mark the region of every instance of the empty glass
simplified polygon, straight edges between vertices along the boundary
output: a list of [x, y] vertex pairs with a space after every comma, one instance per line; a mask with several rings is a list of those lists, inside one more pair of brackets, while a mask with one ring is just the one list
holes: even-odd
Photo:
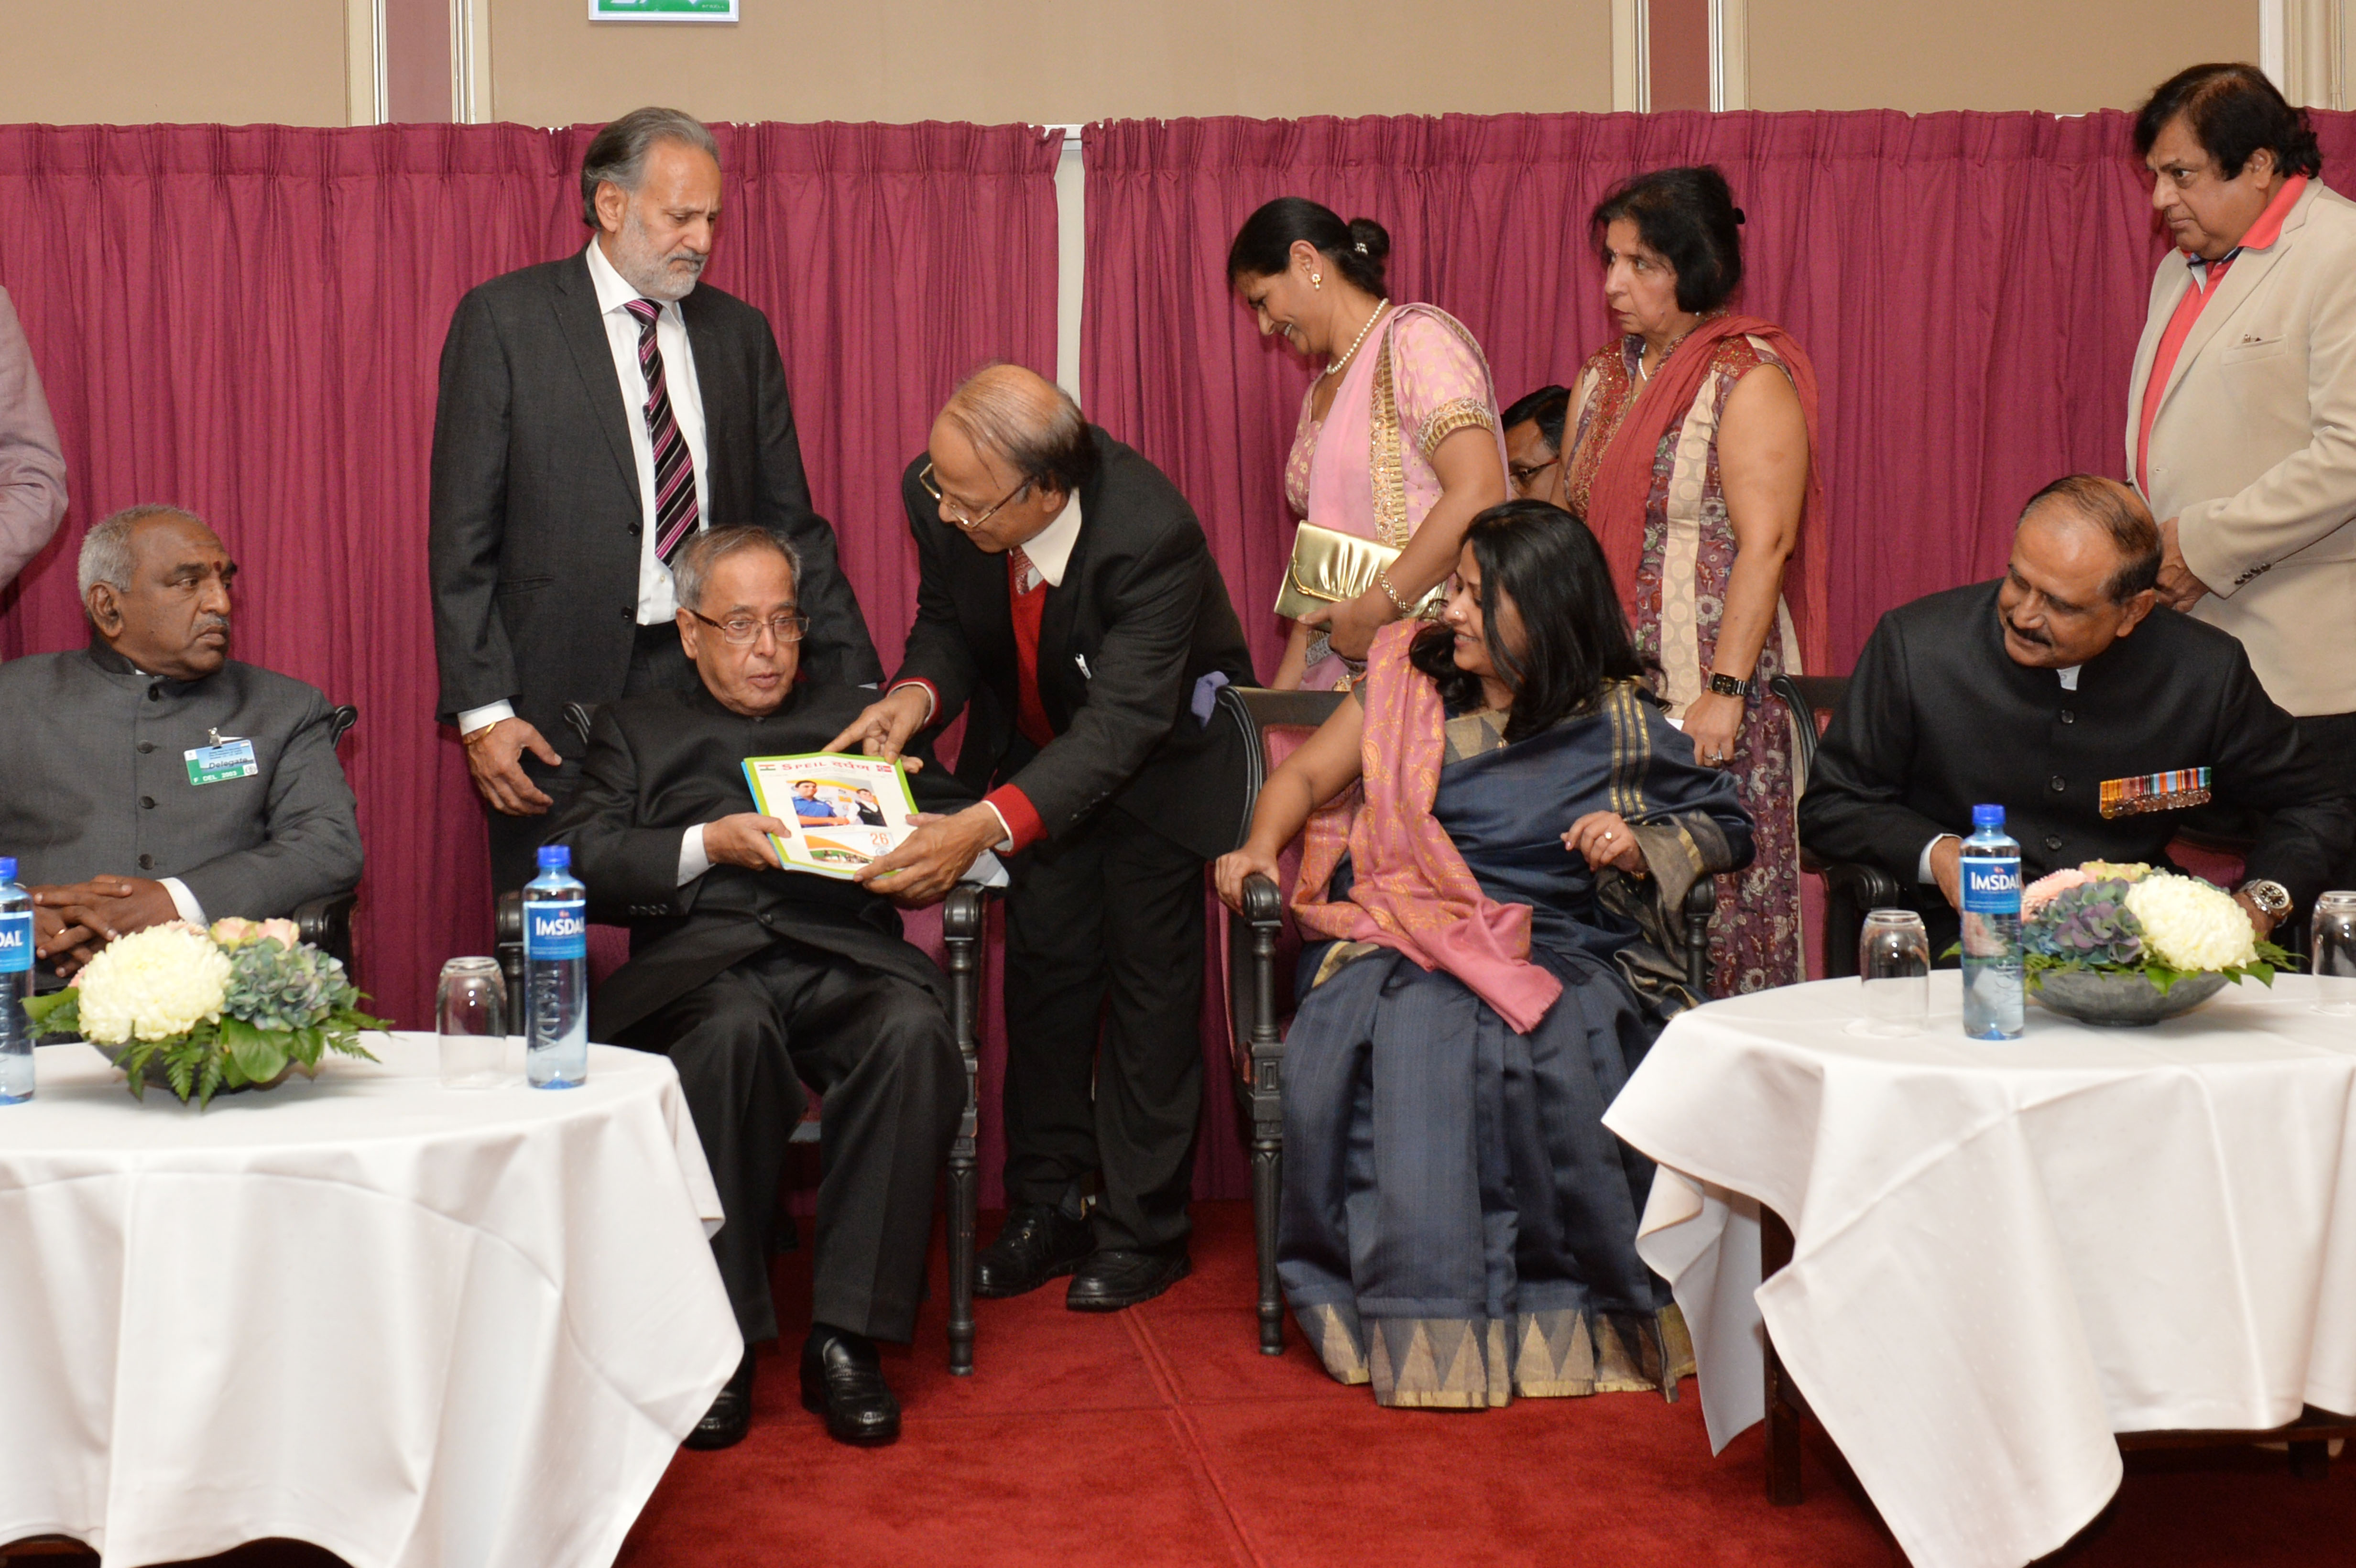
[[2318, 1011], [2336, 1016], [2356, 1016], [2356, 891], [2327, 891], [2319, 896], [2313, 912], [2310, 929], [2313, 974], [2318, 977]]
[[442, 969], [437, 997], [440, 1079], [444, 1087], [469, 1089], [494, 1087], [509, 1080], [505, 1072], [507, 994], [498, 961], [488, 957], [462, 957], [450, 960]]
[[1865, 1033], [1899, 1037], [1923, 1032], [1928, 1023], [1931, 965], [1928, 936], [1922, 917], [1911, 910], [1876, 909], [1867, 914], [1859, 940], [1858, 968], [1864, 1002]]

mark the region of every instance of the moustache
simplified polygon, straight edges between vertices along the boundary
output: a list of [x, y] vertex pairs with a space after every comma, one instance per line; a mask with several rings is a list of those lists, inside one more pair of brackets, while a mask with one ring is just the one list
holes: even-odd
[[2051, 635], [2037, 630], [2025, 629], [2007, 617], [2005, 621], [2006, 629], [2013, 635], [2022, 641], [2041, 647], [2052, 646]]
[[692, 272], [699, 273], [707, 264], [709, 255], [688, 251], [680, 251], [665, 258], [665, 266], [684, 266]]

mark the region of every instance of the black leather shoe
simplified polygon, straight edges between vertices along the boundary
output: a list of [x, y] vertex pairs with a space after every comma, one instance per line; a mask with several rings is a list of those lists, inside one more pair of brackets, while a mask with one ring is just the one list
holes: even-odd
[[683, 1441], [683, 1447], [698, 1450], [723, 1449], [741, 1442], [747, 1435], [752, 1415], [751, 1394], [755, 1379], [755, 1356], [748, 1345], [738, 1368], [701, 1420]]
[[803, 1408], [824, 1416], [829, 1435], [847, 1445], [872, 1446], [894, 1444], [900, 1435], [900, 1406], [884, 1381], [874, 1345], [865, 1338], [817, 1324], [804, 1345], [800, 1369]]
[[992, 1298], [1011, 1297], [1033, 1291], [1054, 1278], [1071, 1274], [1094, 1250], [1092, 1231], [1087, 1221], [1071, 1219], [1055, 1207], [1026, 1206], [1012, 1210], [997, 1239], [978, 1255], [976, 1269], [976, 1296]]
[[1078, 1268], [1067, 1291], [1066, 1307], [1074, 1311], [1109, 1312], [1131, 1307], [1159, 1296], [1190, 1274], [1192, 1261], [1183, 1243], [1175, 1247], [1151, 1251], [1108, 1250], [1094, 1252]]

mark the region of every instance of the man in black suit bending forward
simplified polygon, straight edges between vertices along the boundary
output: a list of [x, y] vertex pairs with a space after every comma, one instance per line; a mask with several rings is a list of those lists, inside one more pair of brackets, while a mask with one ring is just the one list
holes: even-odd
[[2233, 812], [2257, 833], [2237, 897], [2260, 937], [2326, 887], [2325, 877], [2356, 845], [2356, 816], [2322, 756], [2303, 744], [2292, 718], [2270, 700], [2233, 636], [2154, 603], [2162, 551], [2158, 527], [2136, 493], [2114, 480], [2077, 475], [2046, 486], [2023, 509], [2005, 578], [1931, 595], [1886, 614], [1871, 635], [1817, 755], [1798, 813], [1802, 843], [1825, 860], [1872, 863], [1892, 877], [1925, 915], [1934, 954], [1953, 944], [1958, 927], [1960, 838], [1976, 803], [2003, 803], [2028, 880], [2090, 859], [2160, 864], [2188, 810], [2205, 805]]
[[[958, 773], [985, 802], [925, 828], [863, 872], [916, 898], [938, 897], [984, 849], [1018, 850], [1006, 921], [1006, 1229], [978, 1261], [978, 1292], [1011, 1296], [1076, 1270], [1066, 1301], [1075, 1310], [1114, 1310], [1156, 1296], [1189, 1271], [1187, 1200], [1203, 1077], [1198, 1022], [1204, 946], [1203, 865], [1234, 845], [1240, 808], [1242, 752], [1229, 726], [1210, 723], [1216, 684], [1252, 678], [1244, 638], [1197, 519], [1177, 488], [1144, 457], [1085, 421], [1070, 398], [1031, 371], [998, 365], [969, 378], [948, 400], [902, 487], [920, 560], [919, 608], [899, 675], [837, 742], [886, 756], [966, 710]], [[1084, 1200], [1090, 1181], [1102, 1183], [1091, 1229]]]
[[462, 299], [444, 347], [433, 453], [430, 545], [442, 719], [457, 726], [487, 816], [494, 891], [509, 891], [529, 879], [548, 812], [568, 795], [580, 764], [553, 748], [563, 705], [696, 685], [673, 626], [672, 562], [703, 527], [761, 526], [790, 542], [803, 560], [804, 667], [814, 677], [850, 684], [875, 682], [883, 673], [826, 522], [813, 512], [776, 341], [760, 311], [698, 281], [714, 245], [723, 197], [716, 143], [702, 124], [675, 110], [648, 108], [607, 124], [587, 148], [581, 176], [584, 217], [595, 234], [581, 253], [489, 280]]
[[[619, 919], [658, 909], [676, 919], [602, 986], [592, 1005], [593, 1037], [670, 1056], [723, 1200], [724, 1222], [712, 1245], [747, 1347], [739, 1371], [687, 1444], [718, 1448], [741, 1439], [749, 1419], [754, 1342], [777, 1336], [765, 1237], [790, 1131], [802, 1115], [804, 1081], [825, 1095], [811, 1327], [800, 1360], [803, 1399], [840, 1441], [873, 1445], [897, 1437], [900, 1411], [882, 1376], [873, 1339], [908, 1340], [922, 1290], [934, 1188], [965, 1103], [965, 1072], [947, 1015], [947, 983], [935, 964], [903, 939], [898, 915], [881, 894], [813, 874], [781, 869], [769, 837], [787, 828], [756, 811], [741, 765], [746, 757], [816, 752], [861, 710], [867, 693], [838, 682], [796, 679], [802, 620], [791, 548], [772, 531], [744, 526], [701, 534], [677, 559], [677, 635], [700, 679], [693, 689], [642, 693], [599, 710], [579, 784], [552, 838], [571, 845], [594, 919]], [[929, 771], [912, 780], [924, 805], [964, 804], [972, 796]]]

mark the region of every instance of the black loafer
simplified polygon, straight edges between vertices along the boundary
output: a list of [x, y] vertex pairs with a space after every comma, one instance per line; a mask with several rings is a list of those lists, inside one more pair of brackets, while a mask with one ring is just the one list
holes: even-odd
[[1087, 1221], [1067, 1217], [1057, 1207], [1026, 1206], [1012, 1210], [997, 1239], [977, 1258], [975, 1292], [980, 1297], [1001, 1298], [1021, 1296], [1039, 1287], [1052, 1279], [1071, 1274], [1093, 1252], [1093, 1232]]
[[800, 1370], [803, 1408], [824, 1417], [828, 1432], [837, 1441], [852, 1445], [875, 1446], [894, 1443], [900, 1435], [900, 1406], [884, 1379], [874, 1345], [862, 1337], [822, 1326], [814, 1326], [803, 1349]]
[[755, 1378], [755, 1356], [748, 1345], [738, 1368], [681, 1445], [694, 1450], [712, 1450], [729, 1447], [742, 1441], [748, 1433], [752, 1413], [751, 1394]]
[[1156, 1297], [1191, 1273], [1191, 1259], [1183, 1243], [1173, 1248], [1148, 1251], [1106, 1250], [1093, 1253], [1076, 1271], [1067, 1293], [1066, 1307], [1074, 1311], [1106, 1312], [1119, 1310]]

